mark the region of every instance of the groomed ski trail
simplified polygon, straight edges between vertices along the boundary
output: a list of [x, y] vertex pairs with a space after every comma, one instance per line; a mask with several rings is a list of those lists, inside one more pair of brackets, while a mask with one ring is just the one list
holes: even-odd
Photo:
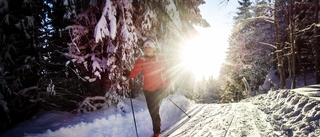
[[172, 137], [196, 137], [200, 136], [221, 137], [264, 137], [273, 136], [272, 128], [265, 114], [250, 103], [231, 103], [227, 104], [198, 104], [192, 109], [188, 113], [192, 118], [185, 117], [168, 129], [163, 132], [161, 136], [163, 137], [167, 136]]

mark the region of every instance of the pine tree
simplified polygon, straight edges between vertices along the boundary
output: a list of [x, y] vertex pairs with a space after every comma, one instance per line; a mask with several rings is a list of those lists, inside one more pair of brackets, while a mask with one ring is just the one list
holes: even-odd
[[1, 43], [0, 44], [0, 81], [1, 85], [0, 96], [0, 113], [3, 118], [0, 123], [1, 131], [20, 122], [29, 118], [37, 112], [38, 106], [41, 103], [38, 84], [40, 78], [41, 66], [40, 62], [41, 58], [39, 55], [39, 43], [37, 43], [37, 38], [38, 34], [37, 29], [40, 24], [40, 21], [37, 15], [42, 4], [37, 1], [25, 0], [12, 1], [2, 0], [0, 3], [0, 18], [2, 22], [0, 26]]
[[245, 70], [247, 66], [246, 62], [244, 62], [245, 57], [247, 53], [247, 49], [251, 41], [247, 41], [247, 37], [251, 30], [250, 24], [251, 24], [247, 19], [251, 18], [252, 16], [252, 10], [250, 10], [251, 2], [247, 0], [243, 0], [245, 1], [239, 1], [240, 6], [238, 9], [240, 10], [235, 18], [234, 17], [235, 21], [234, 29], [233, 29], [231, 37], [229, 39], [229, 45], [230, 45], [228, 49], [226, 60], [227, 63], [222, 67], [221, 76], [223, 81], [225, 81], [224, 83], [223, 89], [225, 89], [225, 93], [222, 98], [224, 102], [235, 101], [238, 95], [239, 91], [244, 91], [244, 87], [242, 84], [241, 80], [243, 76]]
[[[318, 46], [320, 42], [319, 43], [319, 38], [317, 37], [315, 37], [315, 43], [314, 41], [315, 50], [316, 54], [315, 52], [315, 71], [316, 79], [316, 83], [320, 83], [320, 56], [319, 54], [320, 50], [319, 46]], [[315, 10], [314, 21], [315, 19], [314, 23], [317, 24], [319, 23], [319, 16], [318, 18], [319, 14], [318, 15], [319, 11], [319, 2], [318, 0], [314, 0]], [[319, 32], [318, 31], [318, 27], [315, 27], [314, 30], [314, 36], [318, 36]]]
[[[0, 79], [1, 83], [0, 98], [0, 112], [4, 119], [0, 124], [2, 129], [5, 129], [29, 118], [41, 110], [50, 110], [54, 109], [69, 110], [76, 107], [74, 99], [78, 101], [80, 97], [75, 94], [71, 93], [71, 87], [70, 81], [74, 82], [78, 80], [71, 80], [71, 76], [67, 77], [68, 70], [64, 67], [67, 60], [62, 53], [67, 50], [64, 45], [65, 40], [60, 31], [64, 28], [62, 18], [64, 14], [61, 9], [60, 1], [47, 0], [43, 1], [37, 0], [10, 1], [4, 0], [0, 2], [0, 17], [3, 22], [0, 26], [1, 43], [0, 44]], [[66, 100], [70, 100], [67, 102], [62, 102]]]
[[[103, 96], [87, 97], [80, 105], [79, 112], [84, 111], [90, 111], [95, 110], [103, 106], [113, 105], [127, 96], [129, 91], [128, 82], [122, 75], [123, 71], [132, 68], [135, 61], [142, 53], [139, 47], [145, 39], [150, 38], [155, 40], [161, 49], [161, 54], [168, 60], [169, 64], [177, 64], [177, 60], [175, 56], [178, 48], [178, 43], [185, 38], [185, 33], [195, 31], [192, 25], [208, 26], [208, 24], [201, 16], [198, 6], [205, 1], [173, 1], [148, 1], [144, 0], [136, 1], [124, 1], [106, 0], [105, 2], [97, 3], [86, 9], [81, 10], [81, 12], [75, 14], [75, 19], [74, 24], [65, 28], [70, 32], [69, 52], [64, 55], [69, 57], [79, 70], [81, 77], [91, 82], [99, 82], [104, 84]], [[90, 103], [95, 100], [99, 100], [103, 103]], [[133, 83], [138, 83], [140, 79], [135, 79]], [[70, 2], [66, 7], [72, 7]]]
[[[221, 77], [225, 82], [224, 89], [230, 90], [226, 94], [230, 95], [225, 95], [224, 100], [231, 100], [235, 101], [245, 97], [249, 95], [254, 95], [258, 93], [259, 87], [264, 81], [264, 77], [272, 68], [273, 64], [272, 59], [273, 45], [271, 44], [275, 42], [274, 35], [269, 35], [274, 32], [273, 26], [271, 21], [273, 16], [271, 7], [269, 2], [263, 1], [256, 1], [256, 3], [252, 3], [248, 1], [239, 2], [241, 7], [237, 8], [240, 10], [235, 18], [235, 22], [232, 34], [229, 40], [229, 51], [227, 52], [226, 63], [221, 70]], [[231, 95], [230, 99], [226, 99], [226, 97]], [[228, 93], [234, 93], [233, 95]]]

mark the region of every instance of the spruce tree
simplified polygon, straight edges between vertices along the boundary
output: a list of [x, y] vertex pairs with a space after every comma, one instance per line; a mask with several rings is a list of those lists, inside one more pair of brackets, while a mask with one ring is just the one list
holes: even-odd
[[[103, 84], [102, 95], [92, 96], [85, 99], [80, 105], [78, 112], [95, 110], [103, 106], [113, 105], [129, 95], [129, 81], [121, 75], [125, 70], [131, 70], [136, 59], [142, 55], [140, 47], [145, 39], [150, 38], [156, 41], [157, 45], [161, 50], [161, 55], [168, 60], [173, 69], [173, 65], [178, 64], [177, 54], [179, 47], [179, 43], [186, 38], [186, 33], [195, 32], [193, 25], [209, 26], [207, 22], [201, 17], [198, 6], [205, 1], [158, 1], [154, 0], [150, 1], [143, 0], [125, 1], [107, 0], [104, 2], [96, 3], [90, 7], [81, 9], [81, 12], [75, 13], [74, 24], [67, 26], [66, 29], [70, 35], [70, 39], [68, 43], [69, 49], [65, 55], [69, 57], [71, 62], [76, 65], [79, 71], [79, 76], [89, 82], [97, 82]], [[130, 84], [139, 83], [142, 79], [134, 79]], [[91, 103], [100, 100], [99, 103]], [[69, 5], [68, 7], [74, 7]]]

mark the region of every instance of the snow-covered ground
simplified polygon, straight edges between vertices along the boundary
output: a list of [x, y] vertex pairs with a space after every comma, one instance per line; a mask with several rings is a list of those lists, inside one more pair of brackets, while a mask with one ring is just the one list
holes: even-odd
[[[20, 124], [14, 128], [4, 133], [0, 133], [0, 137], [23, 137], [21, 136], [30, 137], [130, 137], [136, 136], [136, 134], [130, 100], [126, 99], [117, 106], [103, 109], [90, 113], [77, 115], [64, 112], [52, 112], [42, 115], [24, 123]], [[169, 99], [170, 99], [183, 110], [187, 110], [194, 105], [194, 102], [189, 100], [183, 96], [177, 94], [173, 95], [170, 95], [163, 100], [160, 110], [160, 113], [162, 121], [162, 129], [165, 129], [177, 122], [184, 117], [185, 114], [172, 103]], [[151, 119], [146, 105], [144, 96], [140, 96], [137, 98], [132, 100], [136, 119], [139, 137], [151, 136], [153, 133]]]
[[265, 95], [260, 95], [253, 98], [249, 98], [241, 102], [250, 102], [255, 105], [266, 114], [268, 115], [268, 119], [273, 128], [273, 134], [277, 136], [281, 136], [308, 137], [320, 137], [320, 106], [319, 101], [320, 89], [320, 85], [311, 85], [309, 86], [295, 89], [291, 90], [284, 90], [270, 91]]
[[[320, 107], [318, 98], [320, 94], [320, 85], [314, 85], [309, 87], [290, 90], [285, 90], [269, 91], [268, 94], [263, 94], [250, 98], [244, 100], [238, 103], [220, 104], [197, 104], [178, 94], [170, 95], [163, 101], [160, 109], [160, 113], [162, 120], [162, 129], [167, 129], [162, 135], [179, 136], [187, 136], [240, 137], [244, 136], [248, 137], [267, 136], [298, 136], [320, 137]], [[64, 112], [51, 112], [35, 118], [33, 120], [23, 123], [4, 133], [0, 134], [1, 137], [19, 137], [21, 136], [30, 137], [119, 137], [136, 136], [132, 113], [130, 105], [130, 100], [126, 99], [116, 107], [102, 109], [98, 111], [90, 113], [76, 115]], [[139, 137], [147, 137], [152, 135], [152, 130], [151, 119], [146, 108], [144, 97], [140, 96], [139, 98], [133, 99], [133, 101]], [[187, 110], [189, 118], [168, 99], [173, 101], [184, 110]]]
[[202, 107], [201, 111], [194, 116], [190, 117], [192, 118], [169, 136], [175, 137], [178, 136], [184, 137], [187, 136], [196, 137], [200, 136], [209, 137], [238, 137], [249, 136], [251, 137], [266, 136], [272, 133], [272, 128], [267, 119], [267, 116], [262, 111], [258, 110], [255, 106], [250, 103], [230, 103], [226, 104], [202, 104], [198, 107]]

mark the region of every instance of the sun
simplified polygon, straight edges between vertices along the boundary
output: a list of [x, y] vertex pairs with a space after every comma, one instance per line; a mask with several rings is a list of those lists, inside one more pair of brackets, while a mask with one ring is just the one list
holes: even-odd
[[220, 38], [218, 37], [214, 37], [209, 30], [203, 30], [199, 31], [200, 35], [191, 39], [185, 41], [181, 47], [182, 47], [181, 54], [180, 52], [180, 57], [182, 61], [182, 66], [192, 72], [193, 72], [197, 80], [200, 80], [204, 78], [208, 78], [210, 76], [217, 78], [219, 75], [220, 70], [221, 66], [225, 59], [225, 52], [226, 46], [222, 42], [218, 42], [222, 40], [213, 40], [216, 38]]

